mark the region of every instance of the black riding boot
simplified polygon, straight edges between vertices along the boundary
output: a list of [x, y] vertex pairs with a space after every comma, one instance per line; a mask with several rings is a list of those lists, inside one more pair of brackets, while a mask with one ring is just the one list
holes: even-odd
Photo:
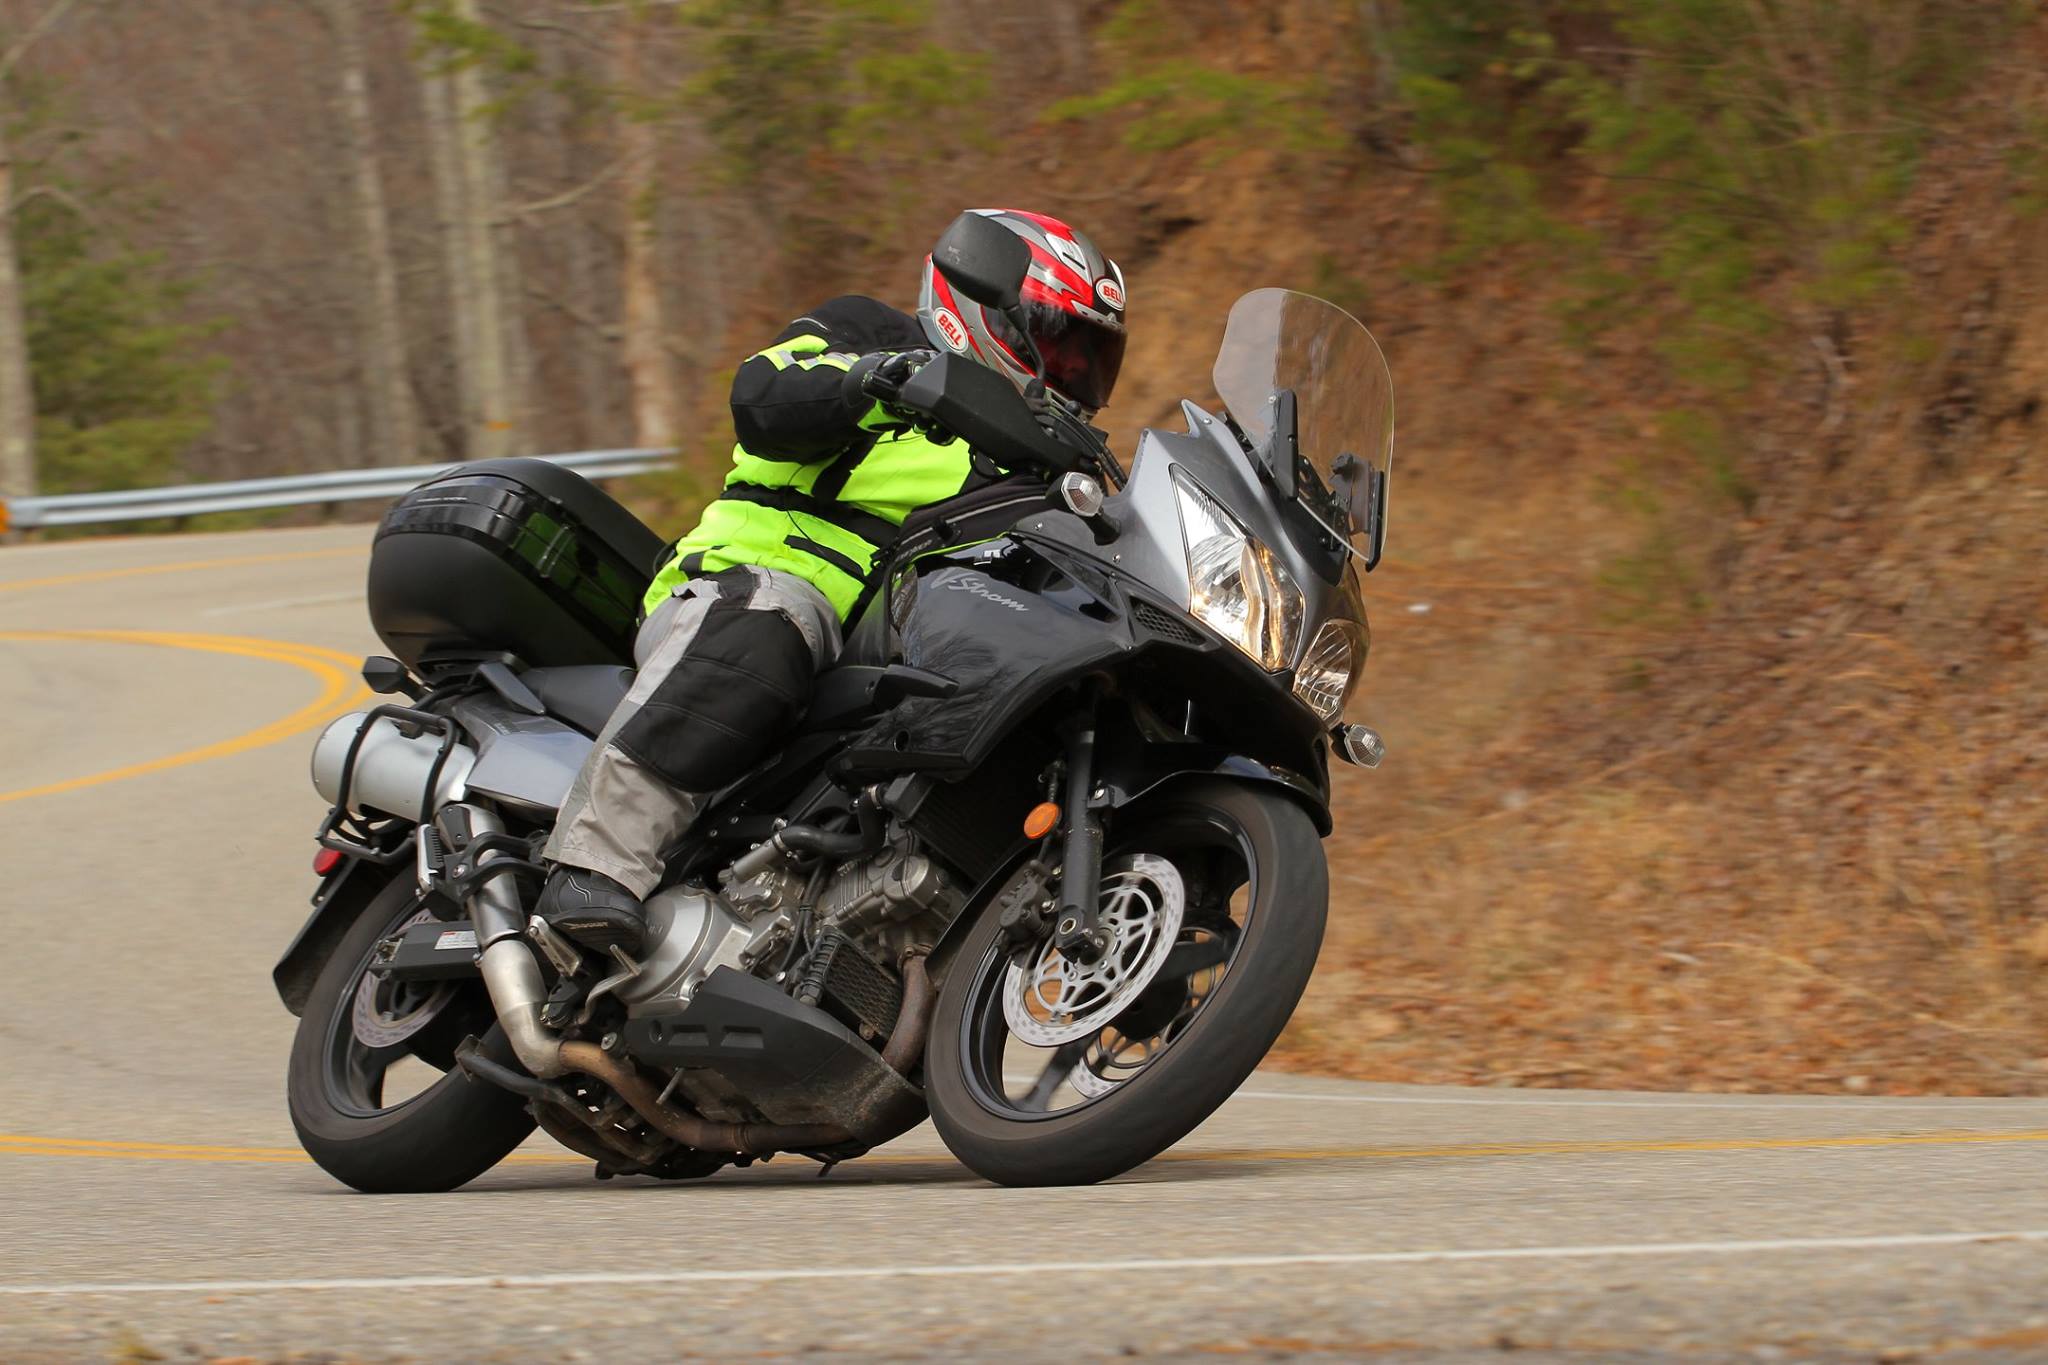
[[540, 896], [537, 912], [550, 926], [579, 945], [605, 955], [614, 944], [636, 958], [644, 944], [647, 922], [641, 900], [619, 883], [597, 872], [566, 866], [556, 866]]

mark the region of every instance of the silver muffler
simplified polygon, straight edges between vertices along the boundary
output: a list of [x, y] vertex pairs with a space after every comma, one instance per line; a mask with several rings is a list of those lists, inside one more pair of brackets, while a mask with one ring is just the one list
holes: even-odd
[[[315, 744], [310, 771], [316, 791], [331, 804], [339, 803], [345, 780], [349, 812], [362, 815], [365, 809], [421, 823], [447, 803], [463, 798], [467, 778], [478, 757], [476, 750], [458, 741], [453, 744], [435, 772], [446, 739], [429, 731], [408, 736], [390, 716], [377, 719], [364, 731], [369, 712], [357, 712], [332, 721]], [[363, 734], [351, 769], [347, 759], [359, 733]]]

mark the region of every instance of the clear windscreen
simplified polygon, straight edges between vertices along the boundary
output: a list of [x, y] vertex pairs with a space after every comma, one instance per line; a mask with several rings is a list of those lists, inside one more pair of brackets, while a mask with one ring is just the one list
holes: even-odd
[[1382, 476], [1380, 498], [1392, 463], [1393, 409], [1390, 372], [1382, 352], [1368, 330], [1347, 312], [1322, 298], [1268, 287], [1243, 295], [1232, 309], [1213, 372], [1215, 390], [1255, 450], [1271, 444], [1281, 393], [1292, 392], [1298, 433], [1295, 488], [1303, 504], [1327, 530], [1362, 554], [1369, 554], [1376, 513], [1380, 540], [1384, 544], [1383, 500], [1375, 507], [1373, 469]]

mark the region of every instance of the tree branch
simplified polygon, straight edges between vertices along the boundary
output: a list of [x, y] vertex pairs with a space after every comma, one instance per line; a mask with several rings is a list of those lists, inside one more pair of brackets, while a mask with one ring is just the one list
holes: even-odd
[[506, 216], [512, 219], [524, 219], [545, 212], [575, 204], [617, 176], [628, 165], [629, 157], [620, 157], [583, 184], [555, 195], [511, 208]]
[[55, 0], [13, 46], [0, 56], [0, 82], [11, 77], [15, 68], [28, 52], [66, 12], [77, 4], [80, 0]]
[[84, 204], [68, 191], [54, 185], [39, 185], [15, 197], [10, 205], [5, 206], [7, 214], [14, 214], [39, 199], [50, 199], [62, 204], [87, 223], [96, 227], [100, 225], [100, 220]]

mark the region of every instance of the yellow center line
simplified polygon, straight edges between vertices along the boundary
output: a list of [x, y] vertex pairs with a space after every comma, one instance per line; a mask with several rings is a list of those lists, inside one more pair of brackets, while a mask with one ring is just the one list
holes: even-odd
[[[1298, 1163], [1625, 1154], [1893, 1148], [1897, 1147], [2048, 1142], [2048, 1130], [1953, 1130], [1945, 1131], [1818, 1137], [1767, 1137], [1715, 1139], [1612, 1139], [1280, 1149], [1187, 1149], [1167, 1153], [1156, 1160], [1189, 1163]], [[296, 1148], [213, 1145], [61, 1138], [22, 1134], [0, 1134], [0, 1155], [39, 1156], [218, 1163], [305, 1163], [310, 1159]], [[926, 1154], [886, 1153], [859, 1158], [851, 1167], [954, 1164], [949, 1154], [937, 1152]], [[519, 1152], [505, 1159], [523, 1165], [585, 1164], [587, 1159], [571, 1153]]]
[[365, 556], [370, 552], [367, 546], [222, 558], [92, 571], [0, 582], [0, 593], [101, 582], [139, 576], [348, 556]]
[[287, 664], [312, 674], [324, 684], [320, 696], [291, 714], [234, 737], [167, 756], [88, 775], [0, 793], [0, 804], [75, 790], [229, 756], [273, 744], [308, 731], [356, 708], [373, 696], [354, 673], [359, 661], [346, 653], [317, 646], [253, 638], [187, 633], [117, 630], [0, 630], [0, 640], [118, 643], [188, 649]]

